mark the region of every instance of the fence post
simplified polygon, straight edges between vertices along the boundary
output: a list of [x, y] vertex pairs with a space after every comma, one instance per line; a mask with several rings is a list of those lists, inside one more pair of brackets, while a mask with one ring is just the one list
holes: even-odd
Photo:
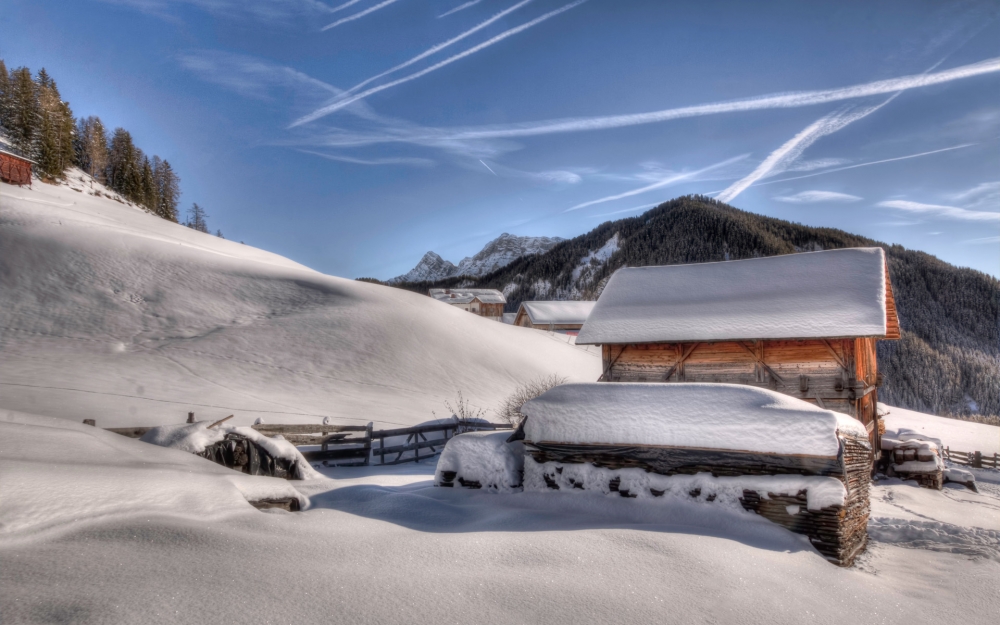
[[380, 464], [385, 465], [384, 458], [384, 436], [380, 435], [379, 439], [380, 443], [379, 449], [380, 453]]
[[974, 468], [982, 468], [982, 453], [979, 451], [975, 451], [972, 460], [971, 466]]
[[412, 438], [416, 446], [414, 450], [415, 458], [414, 462], [419, 463], [419, 442], [418, 438], [415, 434], [408, 437], [408, 443]]
[[194, 419], [194, 412], [189, 412], [187, 418], [187, 423], [191, 424], [195, 422]]
[[373, 423], [369, 422], [367, 425], [366, 434], [367, 439], [365, 447], [366, 447], [366, 452], [364, 464], [365, 466], [369, 466], [371, 453], [373, 430]]

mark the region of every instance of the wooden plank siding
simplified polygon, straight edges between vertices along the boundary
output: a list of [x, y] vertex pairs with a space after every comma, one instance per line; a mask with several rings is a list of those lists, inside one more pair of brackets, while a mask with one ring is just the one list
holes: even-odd
[[857, 418], [867, 425], [873, 442], [877, 442], [876, 401], [877, 364], [874, 338], [851, 339], [766, 340], [602, 345], [605, 382], [706, 382], [744, 384], [771, 389]]

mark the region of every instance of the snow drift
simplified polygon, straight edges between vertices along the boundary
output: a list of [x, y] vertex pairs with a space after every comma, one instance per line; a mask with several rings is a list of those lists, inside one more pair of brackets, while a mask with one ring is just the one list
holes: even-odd
[[103, 427], [177, 423], [193, 410], [199, 419], [217, 419], [235, 412], [237, 424], [248, 424], [261, 415], [270, 423], [317, 421], [328, 415], [334, 423], [409, 426], [441, 414], [460, 389], [475, 407], [490, 408], [522, 382], [553, 373], [579, 381], [597, 379], [601, 370], [599, 356], [543, 335], [489, 321], [411, 292], [324, 275], [277, 255], [185, 228], [104, 196], [108, 191], [73, 169], [66, 185], [35, 184], [33, 189], [0, 186], [0, 407], [77, 420], [93, 418]]

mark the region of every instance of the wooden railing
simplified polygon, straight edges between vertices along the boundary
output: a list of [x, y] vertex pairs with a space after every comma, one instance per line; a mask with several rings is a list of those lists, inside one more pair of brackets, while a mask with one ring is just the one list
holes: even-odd
[[[415, 462], [440, 454], [449, 439], [463, 432], [513, 429], [510, 425], [455, 418], [442, 423], [375, 431], [371, 422], [366, 425], [264, 424], [252, 425], [253, 429], [267, 436], [279, 435], [297, 447], [311, 447], [320, 446], [319, 450], [311, 449], [300, 452], [309, 462], [321, 462], [328, 466], [366, 466], [372, 463], [387, 465]], [[106, 429], [108, 431], [132, 438], [139, 438], [151, 428], [147, 426]], [[386, 440], [406, 436], [404, 442], [386, 445]], [[87, 419], [84, 423], [96, 425], [93, 420]], [[193, 421], [193, 414], [188, 418]]]
[[978, 451], [972, 452], [964, 452], [952, 450], [948, 447], [944, 447], [944, 458], [956, 463], [975, 468], [991, 468], [996, 469], [1000, 468], [1000, 454], [995, 453], [991, 456], [987, 456]]

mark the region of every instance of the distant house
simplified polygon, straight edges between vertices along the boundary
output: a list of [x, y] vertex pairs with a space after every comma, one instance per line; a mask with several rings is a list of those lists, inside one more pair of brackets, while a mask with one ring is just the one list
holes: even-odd
[[35, 162], [19, 155], [4, 150], [0, 150], [0, 180], [11, 184], [15, 184], [19, 186], [26, 185], [31, 186], [32, 176], [32, 166]]
[[490, 319], [502, 322], [503, 308], [506, 303], [506, 299], [500, 291], [493, 289], [449, 289], [435, 288], [428, 291], [429, 296], [437, 300]]
[[874, 444], [878, 442], [877, 390], [881, 380], [877, 370], [875, 343], [881, 339], [899, 339], [900, 331], [885, 257], [882, 248], [853, 248], [726, 262], [621, 269], [612, 276], [577, 338], [577, 344], [602, 345], [604, 371], [600, 380], [615, 382], [716, 382], [745, 384], [768, 388], [856, 417], [865, 424]]
[[568, 334], [577, 334], [593, 309], [596, 302], [590, 301], [532, 301], [521, 303], [513, 325]]

